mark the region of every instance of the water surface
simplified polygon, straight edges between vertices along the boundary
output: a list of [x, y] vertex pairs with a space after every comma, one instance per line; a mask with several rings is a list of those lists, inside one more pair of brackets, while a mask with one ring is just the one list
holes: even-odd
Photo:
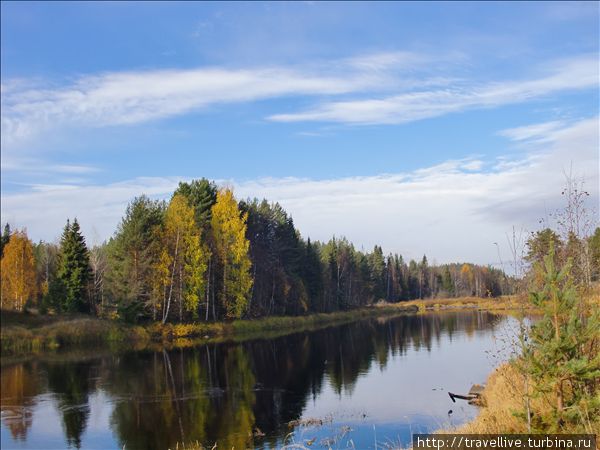
[[409, 443], [411, 433], [424, 432], [462, 423], [475, 416], [477, 409], [463, 402], [452, 403], [446, 392], [464, 393], [475, 383], [482, 383], [497, 363], [511, 324], [510, 318], [483, 312], [445, 312], [369, 320], [271, 339], [235, 343], [211, 344], [167, 351], [139, 351], [114, 354], [103, 352], [55, 354], [1, 367], [1, 445], [3, 449], [20, 448], [166, 449], [175, 447], [176, 443], [197, 441], [210, 447], [217, 441], [219, 448], [275, 448], [294, 443], [317, 448], [381, 448]]

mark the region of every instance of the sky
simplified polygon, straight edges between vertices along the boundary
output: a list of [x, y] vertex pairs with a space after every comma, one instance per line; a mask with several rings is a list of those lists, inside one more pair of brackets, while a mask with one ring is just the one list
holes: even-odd
[[33, 240], [57, 241], [67, 218], [77, 217], [90, 245], [111, 237], [129, 201], [142, 193], [167, 200], [179, 182], [204, 177], [233, 188], [238, 199], [257, 197], [279, 202], [290, 213], [303, 236], [317, 241], [345, 235], [358, 249], [370, 250], [376, 243], [409, 259], [427, 255], [432, 262], [473, 262], [504, 267], [511, 254], [507, 239], [513, 229], [522, 237], [551, 221], [555, 211], [563, 206], [562, 188], [567, 174], [585, 182], [592, 219], [598, 220], [599, 198], [600, 2], [293, 2], [289, 3], [165, 2], [7, 2], [1, 2], [1, 220], [26, 229]]

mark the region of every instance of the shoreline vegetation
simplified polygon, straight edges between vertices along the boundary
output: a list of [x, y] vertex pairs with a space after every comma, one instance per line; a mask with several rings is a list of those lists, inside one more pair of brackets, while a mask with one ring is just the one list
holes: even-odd
[[[546, 389], [542, 386], [539, 378], [531, 377], [526, 369], [528, 360], [521, 355], [513, 358], [497, 367], [487, 378], [484, 390], [481, 395], [480, 412], [473, 420], [455, 428], [437, 431], [437, 433], [482, 434], [527, 433], [540, 432], [539, 426], [528, 424], [524, 411], [529, 410], [529, 414], [532, 419], [554, 415], [553, 408], [554, 392]], [[600, 399], [586, 399], [580, 415], [568, 428], [559, 431], [576, 432], [600, 435], [600, 415], [590, 413]], [[588, 311], [600, 311], [600, 285], [596, 284], [583, 298], [584, 309]], [[596, 352], [595, 358], [592, 354], [588, 361], [595, 365], [592, 370], [600, 371], [600, 360]], [[600, 337], [599, 330], [592, 330], [596, 339]], [[589, 380], [594, 384], [594, 377]], [[597, 377], [595, 383], [600, 381]]]
[[12, 229], [7, 222], [0, 240], [2, 260], [2, 309], [19, 312], [36, 310], [52, 318], [62, 315], [65, 319], [81, 314], [136, 325], [152, 322], [179, 324], [181, 329], [198, 322], [228, 323], [243, 318], [298, 316], [358, 310], [382, 300], [391, 304], [426, 298], [495, 297], [515, 294], [517, 281], [500, 267], [463, 262], [430, 264], [427, 257], [406, 260], [398, 253], [387, 253], [377, 244], [370, 250], [357, 249], [347, 238], [333, 235], [328, 241], [315, 241], [303, 236], [290, 215], [277, 203], [255, 199], [238, 200], [231, 189], [220, 187], [206, 179], [180, 183], [169, 200], [157, 200], [141, 195], [130, 202], [113, 235], [104, 242], [89, 247], [77, 219], [67, 220], [59, 243], [43, 242], [33, 243], [24, 229]]
[[81, 314], [69, 316], [44, 316], [33, 313], [2, 311], [2, 327], [0, 337], [2, 357], [14, 357], [32, 355], [63, 349], [104, 346], [141, 349], [155, 345], [173, 347], [194, 345], [198, 343], [213, 343], [275, 337], [281, 335], [314, 330], [374, 317], [421, 313], [431, 311], [466, 309], [493, 311], [517, 311], [524, 305], [515, 295], [496, 298], [482, 298], [470, 297], [447, 299], [429, 299], [408, 301], [393, 304], [381, 303], [357, 309], [327, 313], [316, 313], [298, 316], [278, 316], [218, 322], [202, 322], [179, 324], [155, 322], [143, 325], [132, 325], [118, 321], [96, 318]]
[[[482, 394], [479, 414], [473, 420], [453, 429], [436, 431], [442, 434], [452, 433], [463, 434], [495, 434], [518, 433], [528, 433], [527, 424], [519, 414], [523, 408], [525, 391], [525, 384], [523, 376], [515, 365], [515, 361], [509, 361], [496, 368], [488, 377]], [[593, 434], [600, 435], [600, 416], [592, 417], [581, 429], [570, 431], [577, 431]], [[548, 413], [548, 398], [540, 398], [531, 402], [530, 409]]]

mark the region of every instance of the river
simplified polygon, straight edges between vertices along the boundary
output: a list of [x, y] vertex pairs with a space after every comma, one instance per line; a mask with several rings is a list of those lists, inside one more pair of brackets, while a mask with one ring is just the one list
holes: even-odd
[[299, 444], [309, 448], [388, 448], [408, 445], [412, 433], [429, 431], [461, 424], [477, 415], [477, 408], [461, 401], [452, 404], [447, 392], [464, 393], [475, 383], [483, 383], [495, 365], [504, 359], [514, 322], [510, 317], [475, 311], [456, 311], [373, 319], [275, 338], [237, 343], [205, 344], [170, 350], [149, 350], [113, 353], [102, 351], [55, 353], [16, 363], [3, 363], [1, 370], [1, 449], [52, 449], [75, 448], [98, 449], [174, 449], [178, 442], [198, 442], [210, 448], [217, 442], [219, 448], [279, 448], [285, 445]]

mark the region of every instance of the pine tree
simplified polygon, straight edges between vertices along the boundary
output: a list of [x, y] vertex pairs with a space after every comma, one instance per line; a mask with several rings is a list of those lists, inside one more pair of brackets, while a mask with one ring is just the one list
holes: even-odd
[[419, 298], [430, 297], [429, 272], [430, 271], [427, 260], [426, 255], [423, 255], [422, 261], [419, 265]]
[[76, 218], [71, 225], [68, 220], [61, 237], [59, 263], [56, 278], [50, 290], [50, 294], [53, 298], [54, 305], [63, 311], [68, 312], [84, 312], [89, 310], [86, 299], [87, 295], [87, 285], [90, 274], [89, 257], [85, 239], [81, 232]]
[[107, 252], [108, 264], [106, 276], [106, 290], [110, 300], [118, 305], [120, 310], [120, 316], [129, 321], [134, 321], [139, 315], [150, 314], [156, 319], [156, 305], [152, 298], [154, 277], [152, 268], [157, 262], [160, 254], [158, 234], [164, 220], [165, 202], [152, 200], [143, 195], [133, 199], [128, 205], [124, 216], [114, 236], [107, 245]]
[[240, 318], [247, 309], [250, 292], [253, 282], [250, 271], [251, 267], [251, 261], [249, 255], [249, 242], [246, 236], [246, 229], [247, 213], [241, 214], [231, 189], [222, 189], [217, 194], [217, 200], [212, 209], [211, 228], [214, 239], [217, 259], [222, 271], [222, 282], [220, 296], [222, 305], [226, 312], [226, 316], [230, 318]]
[[386, 297], [386, 266], [383, 254], [383, 249], [379, 246], [375, 245], [372, 253], [368, 255], [369, 275], [372, 293], [373, 293], [373, 300], [378, 301]]
[[453, 297], [455, 293], [455, 287], [450, 271], [448, 264], [444, 268], [442, 279], [442, 288], [446, 293], [448, 296]]
[[322, 298], [323, 281], [322, 276], [322, 267], [318, 251], [309, 238], [305, 246], [305, 248], [301, 268], [302, 266], [302, 277], [307, 288], [311, 309], [315, 311], [323, 311]]
[[544, 264], [536, 263], [535, 269], [538, 273], [538, 279], [542, 279], [542, 286], [530, 294], [531, 301], [544, 312], [544, 316], [532, 326], [529, 343], [525, 348], [526, 368], [536, 381], [534, 388], [536, 395], [545, 395], [554, 400], [549, 414], [534, 416], [531, 424], [539, 431], [550, 432], [572, 431], [577, 424], [583, 423], [600, 414], [600, 386], [597, 382], [600, 378], [600, 355], [596, 344], [600, 339], [600, 313], [596, 307], [587, 306], [578, 295], [574, 285], [571, 270], [572, 261], [568, 260], [561, 269], [555, 264], [554, 246], [551, 244], [549, 253], [544, 259]]

